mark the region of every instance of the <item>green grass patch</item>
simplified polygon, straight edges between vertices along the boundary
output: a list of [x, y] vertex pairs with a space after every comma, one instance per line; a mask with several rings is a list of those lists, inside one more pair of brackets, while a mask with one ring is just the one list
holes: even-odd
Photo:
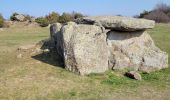
[[[112, 99], [119, 100], [131, 100], [132, 98], [136, 100], [141, 100], [145, 99], [152, 100], [150, 99], [158, 100], [162, 99], [163, 100], [169, 100], [166, 98], [170, 98], [169, 91], [170, 93], [170, 68], [148, 74], [141, 74], [143, 79], [142, 81], [138, 81], [128, 78], [123, 75], [126, 70], [122, 71], [108, 71], [103, 74], [91, 74], [87, 76], [78, 76], [71, 72], [67, 71], [59, 66], [49, 65], [51, 64], [40, 62], [42, 63], [36, 63], [39, 61], [30, 57], [22, 59], [16, 59], [16, 50], [18, 46], [36, 43], [41, 40], [49, 37], [49, 28], [31, 27], [26, 27], [20, 26], [18, 27], [12, 27], [1, 32], [0, 33], [0, 94], [0, 99], [9, 100], [9, 99], [20, 100], [114, 100]], [[170, 24], [158, 24], [155, 28], [148, 31], [158, 47], [165, 51], [170, 55]]]

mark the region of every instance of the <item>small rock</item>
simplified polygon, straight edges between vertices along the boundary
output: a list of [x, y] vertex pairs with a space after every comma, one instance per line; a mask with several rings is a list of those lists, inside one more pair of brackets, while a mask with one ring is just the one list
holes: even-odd
[[41, 61], [38, 61], [35, 63], [40, 64], [41, 64]]
[[26, 46], [21, 46], [17, 49], [20, 50], [26, 50], [31, 49], [35, 47], [35, 45], [24, 45]]
[[35, 51], [36, 53], [40, 53], [42, 50], [40, 48], [36, 48]]
[[134, 71], [129, 71], [131, 72], [127, 72], [125, 75], [130, 78], [137, 80], [142, 80], [142, 77], [141, 76], [138, 72]]
[[45, 52], [49, 52], [49, 49], [44, 49], [46, 50], [42, 50]]
[[5, 29], [1, 28], [0, 27], [0, 31], [3, 31]]
[[18, 54], [17, 57], [18, 58], [22, 58], [22, 54]]

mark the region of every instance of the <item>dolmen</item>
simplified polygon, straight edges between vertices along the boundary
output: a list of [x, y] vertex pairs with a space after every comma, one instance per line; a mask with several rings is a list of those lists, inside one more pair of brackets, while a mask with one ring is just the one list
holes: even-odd
[[51, 37], [51, 45], [53, 49], [50, 50], [56, 50], [56, 55], [62, 60], [66, 69], [75, 73], [82, 75], [87, 75], [91, 73], [103, 73], [110, 69], [119, 69], [117, 70], [130, 69], [136, 71], [146, 72], [150, 72], [162, 69], [168, 67], [168, 54], [162, 51], [157, 47], [155, 46], [154, 42], [146, 30], [149, 29], [154, 28], [155, 22], [151, 20], [131, 18], [130, 17], [112, 16], [94, 16], [90, 17], [86, 17], [75, 20], [75, 22], [70, 22], [63, 24], [58, 23], [51, 25], [50, 29]]

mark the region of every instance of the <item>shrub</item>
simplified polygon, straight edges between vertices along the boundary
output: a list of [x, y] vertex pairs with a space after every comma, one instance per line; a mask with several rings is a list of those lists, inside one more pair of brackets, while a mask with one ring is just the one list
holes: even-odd
[[42, 17], [40, 17], [35, 20], [41, 27], [45, 27], [49, 25], [49, 23], [47, 19]]
[[25, 21], [28, 20], [26, 21], [32, 22], [32, 18], [34, 18], [34, 17], [27, 14], [28, 15], [24, 15], [25, 17]]
[[4, 19], [2, 15], [0, 13], [0, 28], [3, 27], [4, 23]]
[[61, 23], [65, 23], [71, 21], [75, 20], [74, 19], [74, 18], [71, 14], [67, 13], [63, 13], [62, 16], [59, 17], [59, 22]]
[[5, 21], [3, 25], [4, 28], [9, 28], [11, 24], [9, 21]]
[[59, 16], [61, 15], [57, 14], [59, 13], [53, 12], [51, 13], [45, 17], [48, 21], [49, 23], [50, 24], [55, 23], [59, 21]]

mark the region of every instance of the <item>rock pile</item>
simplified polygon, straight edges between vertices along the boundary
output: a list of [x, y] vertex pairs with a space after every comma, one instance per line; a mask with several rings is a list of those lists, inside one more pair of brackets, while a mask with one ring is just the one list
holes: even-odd
[[168, 67], [168, 54], [162, 51], [156, 47], [151, 37], [146, 31], [146, 29], [153, 28], [156, 22], [150, 20], [130, 18], [129, 17], [111, 16], [98, 16], [96, 17], [86, 17], [79, 19], [74, 22], [69, 22], [64, 25], [57, 23], [50, 27], [51, 39], [51, 50], [56, 50], [57, 54], [63, 61], [67, 70], [83, 75], [86, 75], [92, 73], [102, 73], [109, 69], [125, 69], [123, 68], [132, 69], [138, 71], [150, 72], [153, 71]]
[[14, 19], [18, 21], [23, 22], [25, 20], [25, 16], [21, 14], [18, 14], [14, 16]]

